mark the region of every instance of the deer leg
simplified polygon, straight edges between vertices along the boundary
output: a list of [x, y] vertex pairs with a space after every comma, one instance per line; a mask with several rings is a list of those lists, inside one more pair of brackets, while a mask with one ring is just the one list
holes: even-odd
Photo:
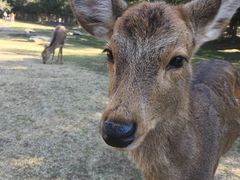
[[55, 64], [58, 64], [59, 54], [59, 50], [58, 53], [56, 61], [55, 59]]
[[53, 64], [55, 54], [55, 50], [53, 50], [52, 59], [51, 60], [51, 64]]
[[61, 48], [60, 46], [58, 53], [57, 63], [60, 64], [60, 58]]
[[61, 57], [60, 60], [60, 64], [63, 64], [64, 63], [63, 58], [63, 47], [60, 48], [60, 53]]

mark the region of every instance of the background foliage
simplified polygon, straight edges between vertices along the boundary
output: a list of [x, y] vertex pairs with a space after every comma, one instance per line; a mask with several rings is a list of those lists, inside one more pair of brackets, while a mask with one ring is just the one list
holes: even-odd
[[11, 9], [10, 3], [9, 5], [6, 1], [0, 0], [0, 11], [10, 11]]

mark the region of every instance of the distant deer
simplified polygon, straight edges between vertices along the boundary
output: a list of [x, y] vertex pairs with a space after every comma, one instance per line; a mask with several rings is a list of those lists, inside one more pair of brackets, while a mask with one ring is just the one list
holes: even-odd
[[[46, 46], [43, 52], [42, 51], [42, 56], [43, 64], [45, 64], [51, 60], [51, 62], [53, 62], [55, 53], [55, 49], [58, 48], [59, 48], [58, 56], [57, 61], [58, 63], [63, 64], [63, 49], [64, 43], [66, 39], [67, 34], [66, 33], [66, 28], [63, 26], [57, 26], [54, 31], [52, 39], [49, 46]], [[51, 58], [52, 56], [52, 60]]]
[[92, 35], [108, 40], [108, 43], [104, 51], [108, 57], [109, 78], [109, 92], [110, 100], [100, 123], [100, 128], [104, 141], [109, 145], [120, 149], [129, 151], [133, 159], [145, 178], [149, 180], [209, 180], [213, 179], [221, 155], [227, 152], [240, 133], [240, 106], [239, 102], [240, 94], [240, 75], [228, 62], [217, 60], [203, 62], [191, 65], [191, 57], [203, 43], [217, 38], [225, 28], [235, 11], [240, 5], [240, 0], [195, 0], [181, 6], [171, 6], [162, 1], [154, 3], [144, 3], [128, 8], [126, 3], [122, 0], [69, 0], [79, 22]]

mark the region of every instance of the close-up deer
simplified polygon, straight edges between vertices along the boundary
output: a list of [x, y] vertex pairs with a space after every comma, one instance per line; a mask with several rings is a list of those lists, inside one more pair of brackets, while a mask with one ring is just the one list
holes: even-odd
[[53, 63], [55, 53], [55, 49], [59, 48], [58, 57], [56, 62], [59, 64], [63, 64], [63, 49], [65, 41], [67, 36], [66, 30], [67, 29], [63, 26], [60, 25], [56, 27], [53, 33], [52, 39], [49, 45], [45, 47], [42, 53], [42, 58], [43, 64], [45, 64], [51, 60], [51, 63]]
[[104, 39], [108, 42], [104, 50], [107, 54], [108, 59], [109, 83], [109, 101], [100, 123], [100, 132], [106, 144], [128, 152], [146, 180], [209, 180], [213, 179], [221, 156], [228, 151], [233, 143], [240, 136], [240, 75], [229, 62], [218, 60], [213, 60], [191, 64], [191, 59], [200, 46], [204, 43], [218, 38], [226, 27], [235, 11], [240, 5], [240, 0], [195, 0], [182, 5], [172, 6], [162, 1], [151, 3], [146, 2], [130, 7], [122, 0], [70, 0], [71, 6], [77, 19], [84, 29], [94, 36]]

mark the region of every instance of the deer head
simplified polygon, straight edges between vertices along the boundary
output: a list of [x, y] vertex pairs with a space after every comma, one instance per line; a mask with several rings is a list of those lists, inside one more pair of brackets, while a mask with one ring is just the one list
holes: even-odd
[[107, 53], [109, 74], [109, 92], [110, 100], [101, 120], [100, 127], [103, 138], [106, 143], [114, 147], [132, 149], [140, 145], [150, 130], [159, 127], [160, 129], [159, 133], [169, 133], [182, 124], [187, 121], [189, 105], [189, 87], [192, 74], [191, 62], [191, 58], [200, 45], [207, 41], [215, 39], [219, 36], [235, 11], [240, 5], [240, 0], [196, 0], [184, 5], [176, 6], [171, 6], [162, 1], [154, 3], [142, 3], [129, 8], [123, 0], [70, 0], [71, 5], [79, 22], [88, 32], [97, 37], [106, 39], [108, 42], [104, 51]]
[[46, 46], [41, 54], [42, 58], [43, 64], [45, 64], [50, 61], [51, 57], [51, 52], [49, 50], [48, 46]]

